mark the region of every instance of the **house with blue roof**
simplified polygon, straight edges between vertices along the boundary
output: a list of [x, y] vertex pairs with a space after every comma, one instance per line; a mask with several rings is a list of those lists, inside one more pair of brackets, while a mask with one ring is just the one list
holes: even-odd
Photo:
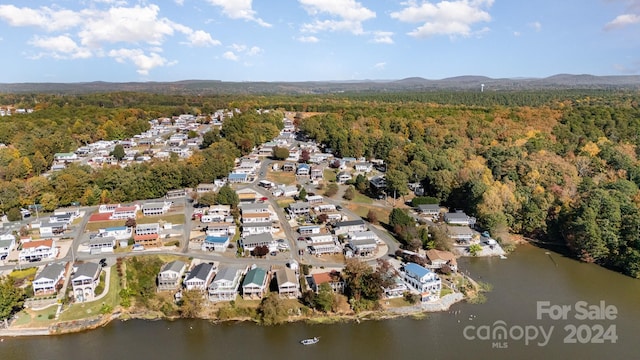
[[302, 163], [304, 164], [299, 164], [296, 171], [296, 175], [305, 176], [309, 176], [310, 174], [310, 165], [306, 164]]
[[201, 246], [202, 251], [211, 251], [224, 252], [228, 247], [230, 240], [229, 236], [206, 236]]
[[431, 301], [435, 301], [439, 299], [442, 285], [439, 276], [429, 269], [415, 263], [407, 263], [404, 267], [403, 276], [403, 280], [412, 288], [418, 291], [421, 295], [421, 300], [424, 302]]
[[249, 182], [249, 179], [248, 174], [236, 173], [230, 173], [228, 176], [228, 181], [230, 184], [241, 183], [245, 183]]

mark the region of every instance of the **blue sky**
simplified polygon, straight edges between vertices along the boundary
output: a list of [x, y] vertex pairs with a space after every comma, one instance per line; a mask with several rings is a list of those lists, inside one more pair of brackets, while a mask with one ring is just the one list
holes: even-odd
[[170, 81], [189, 79], [213, 79], [227, 81], [281, 81], [399, 79], [416, 76], [433, 79], [464, 75], [483, 75], [491, 77], [544, 77], [560, 73], [606, 75], [640, 74], [640, 0], [427, 0], [165, 0], [161, 1], [89, 0], [28, 1], [6, 0], [0, 7], [1, 82]]

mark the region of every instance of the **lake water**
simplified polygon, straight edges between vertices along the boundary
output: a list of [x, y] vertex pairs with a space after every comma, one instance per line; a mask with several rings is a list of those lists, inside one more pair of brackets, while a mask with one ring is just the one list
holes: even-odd
[[[485, 303], [477, 305], [462, 303], [454, 305], [449, 312], [431, 314], [423, 319], [404, 318], [388, 320], [328, 325], [313, 325], [298, 323], [272, 327], [265, 327], [247, 323], [215, 324], [200, 320], [160, 321], [117, 321], [97, 330], [60, 336], [21, 338], [6, 338], [0, 344], [0, 360], [45, 359], [272, 359], [434, 359], [459, 359], [465, 356], [482, 359], [539, 359], [629, 359], [640, 358], [639, 334], [640, 328], [640, 281], [604, 269], [594, 265], [580, 263], [553, 252], [524, 244], [506, 259], [461, 259], [461, 269], [468, 269], [473, 278], [494, 285]], [[592, 320], [580, 318], [584, 304], [605, 308], [609, 312], [591, 311]], [[320, 335], [321, 341], [314, 345], [302, 346], [299, 340]], [[493, 332], [501, 326], [508, 332], [499, 339], [500, 332]], [[537, 316], [538, 307], [548, 311]], [[560, 306], [564, 306], [566, 317], [562, 318], [563, 313]], [[523, 333], [529, 333], [528, 345]]]

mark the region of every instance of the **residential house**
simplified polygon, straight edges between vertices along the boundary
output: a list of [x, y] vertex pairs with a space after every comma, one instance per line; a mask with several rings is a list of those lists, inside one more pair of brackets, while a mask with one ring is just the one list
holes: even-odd
[[135, 244], [145, 246], [158, 247], [162, 246], [159, 231], [160, 233], [160, 225], [157, 223], [153, 223], [149, 224], [137, 224], [135, 230], [133, 237]]
[[300, 226], [298, 229], [299, 234], [302, 235], [320, 234], [322, 228], [318, 225], [311, 225], [309, 226]]
[[33, 240], [26, 242], [22, 242], [22, 249], [19, 254], [19, 261], [39, 261], [49, 259], [54, 259], [58, 254], [59, 249], [56, 246], [55, 240], [51, 239], [45, 240]]
[[444, 266], [448, 266], [452, 271], [456, 272], [458, 268], [457, 267], [457, 262], [456, 258], [454, 254], [448, 251], [445, 251], [434, 249], [426, 251], [426, 256], [430, 264], [434, 268], [439, 269]]
[[165, 196], [166, 199], [176, 199], [183, 198], [187, 196], [187, 189], [182, 188], [184, 189], [176, 189], [167, 191], [166, 195]]
[[236, 231], [236, 227], [235, 223], [231, 222], [215, 222], [211, 223], [208, 223], [206, 233], [207, 236], [231, 236], [235, 235]]
[[242, 294], [243, 298], [261, 298], [265, 295], [267, 291], [268, 277], [267, 271], [261, 268], [254, 265], [247, 273], [242, 283]]
[[252, 223], [261, 223], [270, 222], [271, 220], [271, 215], [270, 213], [258, 212], [253, 213], [251, 212], [243, 212], [241, 218], [241, 220], [243, 224]]
[[59, 222], [45, 221], [40, 224], [39, 231], [41, 237], [50, 237], [55, 236], [61, 234], [66, 230], [67, 230], [68, 224], [67, 222]]
[[193, 268], [183, 282], [184, 286], [187, 290], [193, 290], [206, 291], [209, 285], [215, 274], [215, 270], [213, 265], [209, 263], [200, 263]]
[[299, 201], [289, 204], [289, 212], [294, 216], [299, 216], [308, 215], [310, 212], [310, 206], [309, 202], [304, 201], [304, 202]]
[[96, 297], [95, 290], [99, 283], [102, 266], [96, 263], [88, 262], [75, 265], [74, 268], [74, 272], [71, 281], [74, 297], [76, 302], [84, 302], [93, 300]]
[[306, 197], [306, 201], [311, 205], [318, 204], [322, 203], [324, 200], [323, 196], [319, 195], [310, 195]]
[[285, 162], [282, 167], [282, 170], [286, 172], [291, 172], [296, 171], [296, 167], [295, 163], [289, 162]]
[[95, 236], [89, 240], [88, 246], [91, 254], [108, 253], [113, 253], [116, 245], [116, 238], [112, 236]]
[[233, 172], [229, 174], [227, 178], [229, 183], [232, 184], [246, 183], [249, 182], [249, 178], [248, 174], [234, 173]]
[[316, 235], [311, 235], [307, 237], [307, 241], [310, 245], [309, 244], [309, 249], [310, 253], [314, 255], [333, 254], [342, 253], [342, 248], [338, 240], [334, 235], [330, 234], [318, 234]]
[[203, 184], [199, 184], [196, 188], [196, 193], [201, 194], [203, 194], [209, 192], [216, 192], [218, 187], [214, 184], [206, 183], [201, 183]]
[[104, 204], [99, 206], [98, 211], [100, 213], [112, 213], [116, 208], [120, 207], [120, 204]]
[[308, 277], [309, 286], [314, 292], [318, 293], [322, 284], [327, 283], [335, 293], [343, 293], [344, 291], [345, 283], [341, 276], [339, 272], [334, 270], [330, 272], [315, 273]]
[[384, 175], [373, 176], [370, 180], [369, 178], [369, 183], [371, 191], [375, 194], [382, 194], [386, 189], [387, 185], [386, 183], [386, 179]]
[[403, 276], [403, 280], [408, 283], [411, 287], [417, 290], [421, 295], [421, 299], [423, 302], [430, 301], [434, 301], [440, 299], [441, 283], [441, 279], [432, 271], [422, 266], [415, 263], [407, 263], [404, 267]]
[[323, 177], [323, 170], [321, 167], [317, 166], [312, 166], [310, 170], [310, 178], [312, 181], [317, 180], [321, 180]]
[[248, 223], [242, 224], [242, 236], [245, 237], [252, 235], [265, 234], [270, 234], [274, 232], [274, 228], [272, 222], [254, 222], [252, 223]]
[[432, 218], [438, 218], [441, 210], [440, 205], [436, 204], [421, 204], [416, 207], [416, 210], [420, 215]]
[[130, 206], [119, 206], [113, 210], [113, 211], [110, 217], [110, 220], [125, 220], [130, 218], [135, 219], [137, 218], [137, 211], [139, 210], [139, 206], [137, 205], [134, 205]]
[[10, 234], [2, 234], [4, 235], [0, 235], [0, 260], [4, 260], [15, 247], [16, 245], [16, 239], [14, 235]]
[[32, 283], [33, 293], [37, 296], [53, 294], [57, 292], [62, 286], [66, 269], [65, 263], [50, 263], [43, 268], [35, 277]]
[[225, 266], [220, 268], [208, 288], [209, 300], [214, 301], [230, 301], [235, 300], [239, 290], [240, 282], [244, 273], [244, 269], [242, 268], [230, 266]]
[[364, 173], [368, 173], [372, 171], [373, 169], [373, 164], [369, 162], [356, 162], [354, 166], [355, 171]]
[[78, 160], [78, 155], [72, 152], [73, 153], [55, 153], [54, 156], [54, 161], [61, 162], [72, 162]]
[[230, 205], [212, 205], [214, 206], [210, 206], [208, 210], [208, 214], [215, 214], [219, 215], [228, 216], [231, 214], [231, 209]]
[[111, 227], [102, 229], [99, 230], [99, 236], [108, 237], [113, 237], [117, 240], [121, 240], [130, 239], [133, 233], [133, 229], [129, 227], [125, 226], [119, 226], [115, 227]]
[[252, 251], [258, 246], [268, 246], [271, 251], [277, 251], [277, 243], [272, 237], [271, 233], [262, 233], [256, 234], [249, 235], [240, 240], [240, 244], [245, 251]]
[[296, 298], [300, 296], [300, 291], [299, 282], [296, 273], [291, 269], [287, 267], [276, 270], [275, 275], [278, 288], [278, 292], [281, 297]]
[[352, 175], [350, 173], [343, 171], [342, 171], [337, 174], [336, 179], [337, 183], [342, 184], [346, 183], [347, 182], [352, 179]]
[[444, 220], [447, 224], [454, 225], [458, 225], [473, 226], [475, 223], [475, 218], [471, 217], [467, 215], [463, 212], [455, 212], [451, 213], [444, 213]]
[[309, 176], [310, 174], [310, 165], [306, 164], [302, 163], [304, 164], [299, 164], [296, 171], [296, 175], [301, 176]]
[[230, 241], [229, 236], [206, 236], [201, 246], [202, 251], [209, 251], [224, 252], [228, 248]]
[[404, 281], [398, 276], [393, 276], [391, 285], [383, 288], [385, 297], [388, 298], [394, 298], [403, 297], [404, 293], [410, 290], [409, 289]]
[[334, 224], [333, 228], [334, 234], [338, 235], [350, 233], [350, 232], [367, 231], [367, 226], [364, 220], [360, 219], [356, 220], [353, 220], [338, 222]]
[[250, 204], [255, 203], [258, 197], [257, 193], [255, 191], [248, 189], [240, 189], [236, 191], [236, 192], [238, 196], [241, 206], [244, 206], [246, 204]]
[[241, 204], [240, 207], [243, 214], [250, 213], [260, 213], [264, 214], [266, 213], [270, 213], [269, 209], [269, 205], [265, 203], [251, 203], [247, 204]]
[[473, 237], [473, 231], [469, 227], [465, 226], [447, 226], [447, 233], [449, 237], [459, 243], [467, 243], [471, 241]]
[[171, 202], [165, 202], [157, 202], [144, 204], [142, 207], [142, 213], [146, 216], [161, 215], [165, 214], [170, 208], [172, 204]]
[[299, 192], [298, 188], [294, 185], [290, 185], [288, 186], [283, 186], [281, 187], [282, 191], [282, 196], [291, 197], [297, 196], [299, 193]]
[[353, 250], [356, 255], [363, 256], [369, 256], [375, 253], [377, 249], [377, 244], [375, 239], [365, 238], [356, 239], [351, 237], [349, 240], [349, 247]]
[[167, 291], [178, 290], [180, 286], [180, 282], [184, 273], [186, 269], [186, 263], [182, 261], [176, 260], [177, 261], [172, 261], [163, 265], [157, 277], [157, 291]]

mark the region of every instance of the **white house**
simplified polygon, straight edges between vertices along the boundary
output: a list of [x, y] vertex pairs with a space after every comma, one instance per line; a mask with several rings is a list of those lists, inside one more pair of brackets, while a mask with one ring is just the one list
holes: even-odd
[[440, 205], [436, 204], [421, 204], [416, 207], [417, 211], [420, 215], [433, 218], [437, 218], [439, 215], [441, 210]]
[[260, 213], [243, 212], [242, 215], [241, 220], [243, 224], [250, 223], [261, 223], [270, 222], [271, 220], [271, 214], [269, 213], [260, 212]]
[[126, 240], [131, 238], [133, 233], [133, 229], [125, 226], [119, 226], [117, 227], [112, 227], [101, 229], [99, 229], [99, 236], [108, 237], [113, 237], [117, 240]]
[[261, 233], [247, 236], [240, 240], [240, 244], [245, 251], [252, 251], [258, 246], [268, 246], [271, 251], [277, 251], [277, 243], [272, 237], [271, 233]]
[[349, 247], [353, 250], [355, 254], [362, 256], [368, 256], [373, 254], [377, 249], [377, 244], [375, 239], [365, 238], [358, 239], [351, 238], [349, 241]]
[[148, 203], [143, 205], [142, 208], [143, 215], [147, 216], [154, 215], [161, 215], [166, 213], [170, 208], [172, 204], [171, 202], [156, 202], [152, 203]]
[[4, 260], [15, 247], [16, 243], [16, 239], [14, 235], [10, 234], [2, 234], [4, 235], [0, 235], [0, 260]]
[[300, 296], [300, 288], [298, 279], [295, 272], [291, 269], [287, 267], [276, 270], [275, 275], [278, 288], [278, 292], [281, 297], [296, 298]]
[[307, 196], [306, 199], [307, 202], [312, 205], [315, 204], [319, 204], [323, 202], [324, 200], [323, 196], [319, 195], [310, 195], [312, 196]]
[[248, 223], [242, 224], [242, 232], [243, 238], [250, 235], [265, 234], [270, 234], [274, 232], [273, 224], [270, 222], [255, 222], [253, 223]]
[[40, 223], [39, 232], [41, 237], [49, 237], [61, 234], [66, 230], [68, 226], [68, 222], [57, 222], [48, 221]]
[[215, 274], [213, 265], [208, 263], [200, 263], [193, 268], [185, 279], [183, 283], [187, 290], [193, 290], [206, 291], [207, 288], [212, 279]]
[[113, 253], [116, 245], [116, 238], [112, 236], [97, 236], [89, 240], [89, 248], [91, 254], [108, 253]]
[[62, 263], [51, 263], [44, 267], [35, 277], [32, 283], [32, 286], [35, 296], [53, 294], [57, 292], [57, 287], [63, 285], [66, 266]]
[[415, 263], [407, 263], [404, 267], [403, 276], [403, 280], [410, 286], [416, 290], [421, 294], [423, 302], [430, 301], [434, 301], [440, 299], [441, 284], [441, 280], [434, 272]]
[[231, 222], [216, 222], [207, 224], [206, 236], [231, 236], [235, 235], [236, 231], [236, 225]]
[[310, 213], [311, 208], [309, 203], [305, 201], [304, 202], [298, 201], [300, 202], [296, 202], [289, 204], [289, 211], [292, 215], [297, 216], [306, 215]]
[[246, 274], [242, 284], [242, 293], [243, 297], [255, 298], [253, 297], [261, 298], [266, 293], [268, 280], [267, 271], [259, 267], [252, 267]]
[[463, 212], [455, 212], [453, 213], [445, 213], [444, 216], [444, 221], [449, 224], [454, 225], [463, 225], [470, 226], [475, 224], [475, 218], [471, 217], [467, 215]]
[[182, 261], [177, 260], [168, 263], [163, 266], [158, 274], [157, 281], [158, 284], [157, 289], [158, 291], [177, 290], [180, 285], [180, 281], [186, 269], [186, 263]]
[[22, 243], [22, 249], [19, 254], [19, 261], [39, 261], [49, 259], [54, 259], [58, 254], [59, 249], [56, 246], [55, 240], [51, 239], [45, 240], [34, 240]]
[[336, 177], [336, 181], [341, 184], [343, 184], [352, 179], [352, 175], [350, 173], [346, 172], [340, 172]]
[[111, 213], [117, 208], [121, 205], [119, 204], [104, 204], [99, 206], [98, 211], [100, 213]]
[[298, 232], [302, 235], [320, 234], [321, 227], [318, 225], [312, 225], [308, 226], [301, 226], [298, 228]]
[[228, 246], [230, 241], [229, 236], [206, 236], [200, 248], [204, 251], [209, 251], [224, 252]]
[[359, 172], [368, 173], [372, 171], [373, 169], [373, 164], [369, 162], [356, 162], [354, 166], [355, 171]]
[[95, 290], [99, 283], [99, 278], [101, 270], [101, 266], [97, 263], [87, 262], [89, 263], [84, 263], [74, 266], [74, 272], [71, 281], [74, 297], [76, 302], [84, 302], [93, 300], [96, 297]]
[[125, 220], [130, 218], [135, 219], [136, 219], [137, 215], [137, 211], [139, 210], [139, 206], [138, 205], [134, 205], [132, 206], [119, 206], [113, 210], [112, 214], [110, 217], [111, 220]]
[[239, 290], [240, 282], [244, 273], [244, 269], [239, 267], [225, 266], [226, 267], [221, 267], [208, 288], [209, 300], [214, 301], [228, 301], [235, 300]]
[[365, 221], [361, 219], [357, 220], [353, 220], [340, 222], [335, 223], [333, 229], [336, 235], [346, 234], [351, 232], [366, 231], [367, 227]]
[[269, 205], [265, 203], [248, 203], [246, 204], [242, 204], [240, 207], [243, 214], [248, 213], [270, 213], [269, 209]]
[[457, 242], [469, 242], [473, 237], [473, 231], [469, 227], [465, 226], [447, 226], [447, 233], [449, 237]]

